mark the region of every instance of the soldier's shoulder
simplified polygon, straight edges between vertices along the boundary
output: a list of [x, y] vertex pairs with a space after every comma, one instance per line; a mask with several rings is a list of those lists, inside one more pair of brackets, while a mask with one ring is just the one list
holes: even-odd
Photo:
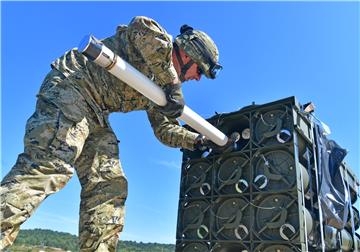
[[154, 27], [152, 26], [160, 27], [160, 24], [156, 21], [153, 19], [149, 17], [143, 16], [135, 16], [131, 21], [129, 24], [129, 26], [138, 27]]
[[149, 17], [143, 16], [136, 16], [134, 17], [133, 18], [130, 23], [135, 22], [149, 21], [153, 21], [155, 20]]

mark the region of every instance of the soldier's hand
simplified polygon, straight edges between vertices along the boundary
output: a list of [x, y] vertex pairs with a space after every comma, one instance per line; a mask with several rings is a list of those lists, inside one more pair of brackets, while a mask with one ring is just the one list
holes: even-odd
[[202, 135], [199, 135], [195, 140], [194, 148], [197, 150], [204, 151], [211, 151], [211, 152], [221, 147], [214, 143], [206, 137]]
[[175, 118], [179, 117], [182, 114], [185, 104], [182, 93], [180, 84], [169, 84], [165, 86], [164, 90], [167, 102], [168, 103], [164, 106], [156, 106], [155, 109], [164, 115], [170, 118]]
[[214, 143], [203, 135], [199, 135], [195, 140], [194, 148], [197, 150], [204, 151], [209, 151], [213, 153], [218, 153], [229, 152], [233, 150], [236, 145], [236, 143], [239, 139], [239, 134], [235, 131], [228, 139], [227, 143], [223, 146], [220, 146]]

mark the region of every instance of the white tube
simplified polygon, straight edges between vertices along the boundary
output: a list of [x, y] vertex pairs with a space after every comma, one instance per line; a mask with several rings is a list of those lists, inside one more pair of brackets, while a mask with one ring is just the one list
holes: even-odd
[[220, 146], [224, 146], [227, 142], [228, 141], [228, 137], [215, 127], [204, 119], [199, 115], [195, 112], [185, 105], [184, 108], [182, 115], [178, 118], [185, 122], [194, 129], [215, 143]]
[[115, 76], [132, 87], [133, 88], [148, 98], [155, 103], [160, 106], [166, 105], [167, 101], [163, 90], [144, 75], [121, 58], [119, 56], [115, 56], [116, 58], [116, 64], [110, 69], [108, 71]]
[[[116, 77], [126, 83], [133, 88], [155, 103], [160, 106], [166, 105], [167, 101], [164, 93], [162, 89], [143, 74], [133, 67], [128, 63], [115, 54], [108, 48], [95, 38], [92, 36], [86, 36], [82, 41], [78, 49], [81, 52], [91, 60], [100, 66], [105, 68]], [[191, 127], [215, 143], [220, 146], [224, 146], [228, 140], [227, 136], [185, 105], [182, 115], [178, 117]]]

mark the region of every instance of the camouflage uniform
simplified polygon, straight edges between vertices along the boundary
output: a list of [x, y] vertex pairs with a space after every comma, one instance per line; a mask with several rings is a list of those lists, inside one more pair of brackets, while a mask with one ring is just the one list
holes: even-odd
[[[76, 48], [67, 52], [51, 64], [52, 69], [43, 82], [39, 92], [35, 113], [27, 121], [24, 143], [24, 152], [18, 156], [17, 162], [1, 183], [1, 226], [2, 238], [0, 249], [12, 244], [17, 236], [21, 224], [26, 221], [45, 198], [63, 188], [72, 176], [75, 168], [82, 187], [81, 194], [79, 233], [81, 251], [115, 251], [119, 234], [122, 230], [124, 222], [124, 206], [127, 195], [127, 181], [122, 169], [119, 158], [118, 141], [108, 122], [108, 115], [112, 112], [128, 112], [136, 110], [146, 110], [152, 127], [157, 138], [168, 146], [192, 149], [197, 134], [184, 129], [176, 120], [167, 118], [153, 108], [153, 103], [136, 91], [87, 59]], [[172, 62], [172, 39], [161, 26], [153, 20], [145, 17], [135, 17], [128, 26], [119, 26], [115, 35], [103, 40], [104, 44], [156, 83], [162, 87], [168, 84], [177, 82], [178, 78]]]

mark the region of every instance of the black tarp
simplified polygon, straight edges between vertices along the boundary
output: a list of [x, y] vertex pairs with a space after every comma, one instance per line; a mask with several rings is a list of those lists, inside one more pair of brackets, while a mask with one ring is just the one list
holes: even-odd
[[340, 171], [340, 166], [347, 153], [347, 151], [339, 146], [336, 142], [327, 138], [323, 131], [323, 129], [320, 124], [317, 124], [315, 128], [315, 134], [318, 156], [317, 154], [318, 171], [320, 180], [319, 187], [319, 195], [322, 213], [323, 215], [325, 224], [340, 230], [344, 228], [347, 222], [349, 211], [350, 199], [350, 195], [347, 189], [343, 176]]

